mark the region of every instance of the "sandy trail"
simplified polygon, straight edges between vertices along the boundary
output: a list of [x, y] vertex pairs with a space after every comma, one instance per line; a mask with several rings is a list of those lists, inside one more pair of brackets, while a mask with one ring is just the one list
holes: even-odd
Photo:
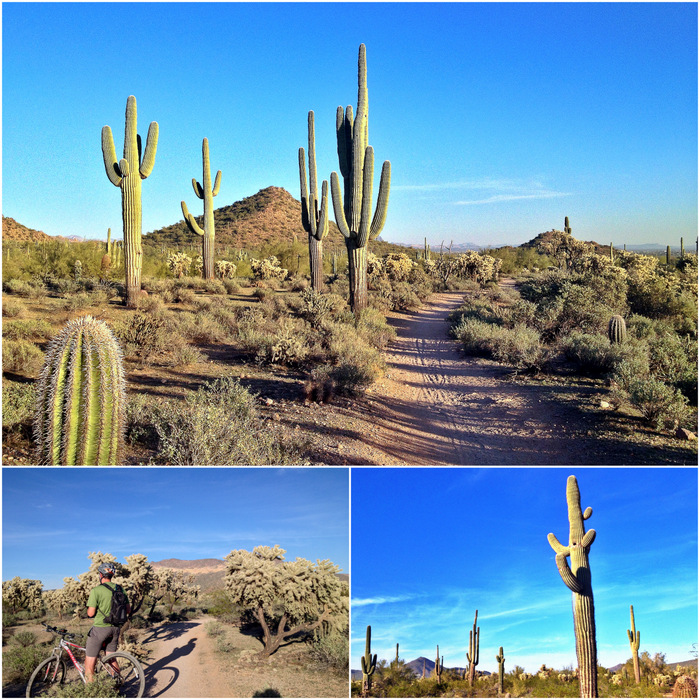
[[494, 362], [465, 357], [458, 342], [449, 337], [448, 314], [460, 305], [464, 295], [458, 291], [433, 295], [429, 304], [416, 315], [395, 317], [394, 323], [399, 336], [386, 353], [390, 373], [368, 392], [372, 428], [365, 437], [366, 447], [372, 451], [371, 462], [383, 464], [468, 465], [499, 465], [563, 464], [576, 462], [575, 445], [560, 436], [561, 420], [553, 407], [546, 404], [537, 386], [527, 387], [498, 380], [507, 370]]
[[231, 697], [231, 690], [216, 661], [211, 639], [204, 630], [205, 618], [183, 622], [167, 624], [154, 629], [145, 641], [151, 652], [152, 664], [144, 664], [146, 679], [145, 697], [212, 698]]

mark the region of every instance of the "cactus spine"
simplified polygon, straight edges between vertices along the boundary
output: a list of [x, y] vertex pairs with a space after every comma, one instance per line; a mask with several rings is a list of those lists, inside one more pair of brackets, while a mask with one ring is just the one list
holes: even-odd
[[122, 199], [123, 238], [124, 242], [126, 289], [126, 307], [135, 308], [140, 292], [143, 251], [141, 242], [142, 222], [141, 182], [152, 173], [155, 161], [159, 129], [157, 122], [152, 122], [149, 128], [145, 150], [141, 159], [141, 139], [137, 132], [137, 111], [136, 98], [132, 95], [127, 99], [124, 147], [124, 157], [117, 161], [111, 128], [105, 125], [102, 130], [102, 153], [107, 176], [112, 184], [121, 189]]
[[619, 315], [614, 315], [610, 320], [608, 326], [608, 335], [611, 344], [623, 343], [626, 339], [626, 324], [624, 318]]
[[[597, 658], [594, 607], [588, 552], [596, 536], [595, 530], [584, 531], [584, 521], [591, 517], [593, 510], [589, 507], [583, 512], [581, 511], [579, 487], [575, 476], [568, 476], [566, 493], [570, 531], [568, 546], [563, 546], [552, 533], [548, 533], [548, 540], [556, 555], [556, 565], [564, 583], [572, 592], [575, 636], [579, 673], [580, 697], [598, 697], [597, 682]], [[571, 556], [571, 567], [566, 559]]]
[[467, 658], [469, 662], [469, 682], [470, 686], [473, 685], [476, 675], [476, 667], [479, 662], [479, 643], [480, 629], [477, 625], [478, 609], [475, 612], [475, 618], [472, 630], [470, 630], [469, 651], [467, 654]]
[[204, 212], [204, 230], [199, 226], [192, 215], [188, 210], [185, 202], [181, 201], [182, 212], [189, 229], [194, 233], [202, 237], [203, 279], [214, 279], [215, 224], [214, 219], [213, 197], [218, 196], [221, 180], [221, 170], [217, 171], [213, 188], [211, 182], [211, 175], [208, 138], [204, 138], [202, 143], [203, 175], [202, 186], [198, 183], [196, 179], [192, 178], [193, 189], [197, 197], [203, 200]]
[[498, 690], [499, 694], [503, 694], [504, 690], [504, 665], [505, 659], [502, 645], [499, 649], [499, 653], [496, 656], [496, 661], [497, 659], [499, 669], [498, 674]]
[[635, 677], [635, 681], [638, 685], [641, 681], [639, 659], [638, 655], [640, 644], [640, 632], [636, 630], [633, 606], [630, 606], [631, 626], [631, 630], [627, 630], [628, 637], [632, 652], [632, 657]]
[[70, 321], [49, 345], [44, 365], [37, 382], [37, 403], [34, 420], [37, 463], [51, 465], [113, 465], [118, 463], [122, 442], [125, 412], [125, 385], [122, 355], [119, 345], [107, 325], [87, 315]]
[[371, 690], [371, 677], [376, 669], [377, 655], [372, 656], [371, 651], [371, 626], [368, 625], [366, 632], [366, 645], [364, 657], [361, 657], [361, 667], [363, 676], [362, 697], [368, 697]]
[[315, 152], [315, 138], [314, 111], [308, 111], [308, 158], [309, 178], [307, 187], [305, 155], [304, 148], [298, 148], [302, 212], [302, 225], [308, 236], [310, 273], [312, 290], [319, 291], [323, 288], [323, 239], [328, 231], [328, 183], [325, 179], [322, 184], [321, 204], [319, 209]]
[[337, 146], [340, 170], [344, 181], [344, 196], [341, 192], [337, 172], [331, 173], [331, 189], [336, 222], [345, 239], [347, 250], [350, 293], [350, 307], [354, 313], [362, 311], [367, 305], [367, 245], [369, 240], [375, 238], [380, 234], [386, 218], [391, 176], [391, 166], [389, 160], [383, 163], [376, 210], [372, 219], [372, 191], [374, 167], [374, 150], [368, 143], [368, 101], [365, 44], [359, 46], [358, 69], [358, 98], [357, 113], [354, 119], [352, 106], [348, 106], [344, 114], [342, 107], [337, 107], [336, 122]]
[[439, 651], [439, 645], [435, 648], [437, 649], [436, 653], [435, 670], [434, 668], [435, 674], [438, 684], [441, 682], [441, 677], [443, 669], [443, 665], [440, 658]]

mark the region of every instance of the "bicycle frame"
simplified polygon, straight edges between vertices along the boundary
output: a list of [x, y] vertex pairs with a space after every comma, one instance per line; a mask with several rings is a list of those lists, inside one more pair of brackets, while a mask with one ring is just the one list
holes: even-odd
[[[73, 643], [68, 642], [63, 639], [60, 639], [58, 645], [54, 649], [54, 654], [60, 661], [60, 659], [64, 650], [66, 652], [76, 668], [84, 684], [86, 680], [84, 673], [84, 666], [80, 663], [72, 652], [70, 646], [74, 647], [78, 650], [85, 651], [85, 648]], [[57, 665], [55, 673], [58, 669]]]

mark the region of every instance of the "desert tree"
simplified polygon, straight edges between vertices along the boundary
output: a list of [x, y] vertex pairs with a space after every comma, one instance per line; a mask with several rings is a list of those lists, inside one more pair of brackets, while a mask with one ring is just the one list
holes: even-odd
[[263, 648], [259, 654], [260, 658], [267, 658], [294, 635], [335, 626], [347, 627], [347, 588], [337, 575], [339, 568], [327, 559], [313, 563], [301, 557], [289, 562], [284, 560], [285, 550], [276, 545], [255, 547], [252, 552], [244, 550], [233, 550], [226, 558], [226, 588], [233, 603], [252, 615], [261, 628]]

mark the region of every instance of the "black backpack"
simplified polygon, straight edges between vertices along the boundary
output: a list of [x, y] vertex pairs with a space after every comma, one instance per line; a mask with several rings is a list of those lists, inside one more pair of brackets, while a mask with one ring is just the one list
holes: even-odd
[[115, 584], [115, 588], [113, 589], [105, 583], [100, 583], [112, 592], [110, 614], [104, 617], [104, 622], [113, 626], [120, 626], [126, 623], [128, 616], [127, 610], [128, 604], [128, 599], [122, 588], [119, 584]]

